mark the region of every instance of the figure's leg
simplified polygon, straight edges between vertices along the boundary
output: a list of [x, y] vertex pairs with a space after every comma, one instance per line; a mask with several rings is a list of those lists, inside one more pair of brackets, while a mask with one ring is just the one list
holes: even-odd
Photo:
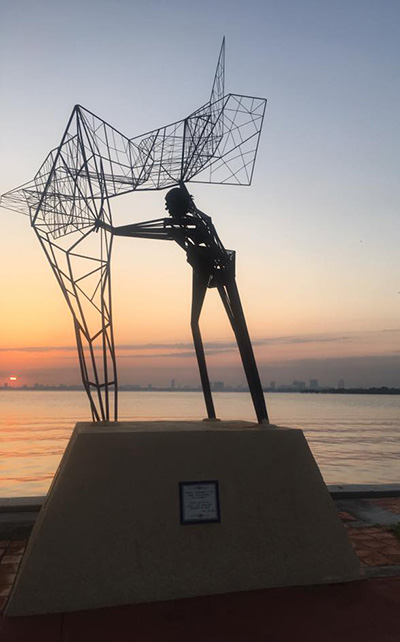
[[256, 413], [257, 418], [259, 423], [269, 423], [265, 400], [257, 367], [251, 342], [249, 335], [239, 294], [234, 275], [231, 275], [225, 283], [218, 282], [217, 287], [236, 338], [243, 365], [250, 392]]
[[196, 354], [199, 368], [202, 387], [208, 416], [209, 419], [215, 419], [216, 417], [214, 405], [212, 397], [210, 383], [205, 358], [204, 350], [199, 325], [199, 319], [206, 292], [208, 285], [208, 276], [200, 273], [193, 269], [192, 307], [191, 316], [191, 327]]

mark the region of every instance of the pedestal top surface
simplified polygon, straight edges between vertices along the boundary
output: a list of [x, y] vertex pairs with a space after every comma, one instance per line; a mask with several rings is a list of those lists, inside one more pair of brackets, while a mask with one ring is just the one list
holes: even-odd
[[287, 427], [281, 427], [271, 424], [261, 424], [245, 421], [236, 420], [222, 421], [164, 420], [150, 421], [97, 422], [77, 422], [75, 430], [81, 433], [84, 432], [200, 432], [241, 431], [276, 431], [295, 430]]

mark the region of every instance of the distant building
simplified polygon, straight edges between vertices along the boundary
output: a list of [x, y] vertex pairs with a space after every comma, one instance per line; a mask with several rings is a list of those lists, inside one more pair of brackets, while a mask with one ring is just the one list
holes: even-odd
[[309, 389], [314, 390], [318, 389], [319, 387], [318, 380], [316, 379], [310, 379], [309, 384]]
[[175, 379], [172, 379], [171, 382], [171, 389], [173, 389], [174, 391], [175, 387]]
[[345, 383], [344, 379], [340, 379], [338, 382], [338, 388], [340, 389], [344, 389], [345, 387]]
[[304, 381], [300, 381], [294, 380], [291, 387], [297, 390], [304, 390], [306, 387], [306, 385]]
[[271, 381], [270, 384], [270, 388], [271, 390], [275, 390], [276, 388], [276, 383], [275, 381]]
[[224, 389], [224, 382], [222, 381], [216, 381], [212, 383], [212, 389], [215, 391], [223, 391]]

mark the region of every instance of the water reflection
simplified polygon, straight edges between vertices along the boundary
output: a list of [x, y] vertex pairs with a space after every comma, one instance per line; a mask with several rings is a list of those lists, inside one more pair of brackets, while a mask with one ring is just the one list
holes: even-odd
[[[395, 396], [270, 394], [267, 398], [271, 422], [303, 429], [326, 483], [398, 483], [400, 479], [400, 414], [398, 400]], [[19, 392], [0, 392], [0, 448], [2, 455], [0, 466], [0, 496], [28, 496], [46, 493], [71, 434], [76, 421], [90, 421], [86, 396], [80, 392]], [[205, 414], [201, 393], [125, 392], [120, 395], [120, 420], [179, 419], [203, 419]], [[233, 393], [215, 393], [217, 415], [222, 419], [241, 419], [255, 421], [249, 394]]]

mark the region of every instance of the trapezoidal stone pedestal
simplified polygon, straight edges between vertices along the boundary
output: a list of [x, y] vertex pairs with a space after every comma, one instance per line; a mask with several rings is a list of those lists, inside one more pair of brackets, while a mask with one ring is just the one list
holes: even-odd
[[44, 505], [33, 530], [7, 610], [7, 616], [67, 611], [271, 587], [347, 581], [359, 578], [359, 565], [320, 473], [301, 430], [258, 425], [245, 422], [162, 422], [78, 423], [72, 436]]

